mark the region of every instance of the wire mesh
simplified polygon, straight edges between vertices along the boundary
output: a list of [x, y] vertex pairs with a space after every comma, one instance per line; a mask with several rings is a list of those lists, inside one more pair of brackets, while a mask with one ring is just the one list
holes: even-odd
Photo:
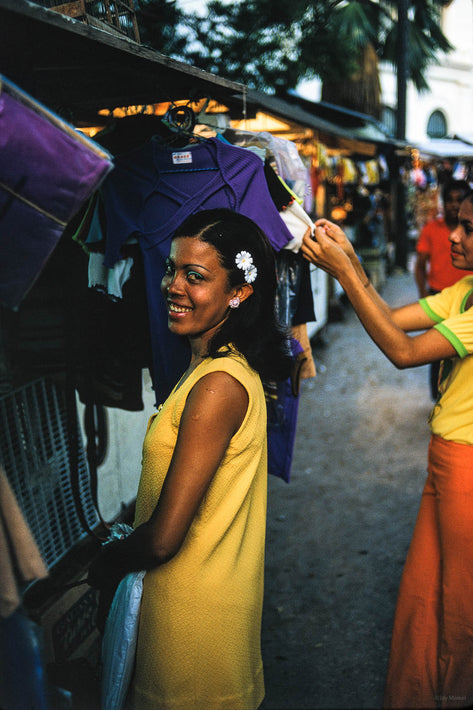
[[68, 2], [61, 2], [57, 0], [33, 0], [34, 3], [81, 21], [96, 24], [99, 28], [112, 30], [139, 42], [139, 35], [133, 0], [72, 0]]
[[[67, 412], [65, 394], [49, 380], [41, 379], [20, 388], [0, 398], [0, 460], [16, 498], [47, 565], [51, 566], [58, 562], [70, 549], [86, 535], [77, 513], [71, 481], [70, 468], [70, 449], [67, 432]], [[97, 524], [98, 519], [90, 489], [90, 479], [83, 445], [80, 439], [78, 448], [79, 492], [85, 518], [90, 528]]]

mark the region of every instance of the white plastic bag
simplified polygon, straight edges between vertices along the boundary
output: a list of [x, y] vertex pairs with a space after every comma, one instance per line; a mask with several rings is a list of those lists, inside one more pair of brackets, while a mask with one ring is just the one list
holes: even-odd
[[143, 582], [145, 571], [141, 571], [128, 574], [120, 583], [116, 592], [107, 618], [102, 646], [102, 700], [101, 704], [102, 710], [123, 710], [134, 668]]
[[[101, 705], [102, 710], [123, 710], [130, 684], [134, 668], [143, 582], [145, 571], [137, 571], [129, 574], [123, 578], [118, 586], [107, 617], [102, 645], [102, 664]], [[110, 541], [126, 537], [133, 530], [128, 525], [115, 523], [112, 527]]]

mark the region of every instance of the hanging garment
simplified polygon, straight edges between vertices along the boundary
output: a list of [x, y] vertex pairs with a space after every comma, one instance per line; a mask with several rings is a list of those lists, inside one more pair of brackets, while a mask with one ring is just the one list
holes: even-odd
[[[291, 328], [295, 339], [299, 341], [304, 352], [304, 357], [299, 377], [307, 378], [315, 376], [315, 365], [309, 340], [307, 334], [306, 323], [317, 320], [314, 310], [313, 295], [310, 280], [310, 265], [302, 256], [283, 249], [276, 256], [277, 278], [276, 309], [279, 321], [287, 328]], [[280, 396], [285, 397], [283, 389]], [[298, 355], [299, 351], [293, 354]]]
[[303, 324], [317, 320], [314, 302], [314, 295], [311, 282], [311, 265], [300, 255], [302, 263], [301, 270], [301, 276], [299, 292], [299, 298], [297, 302], [296, 310], [291, 321], [293, 326]]
[[292, 376], [283, 382], [275, 383], [265, 383], [265, 392], [267, 408], [268, 462], [268, 473], [281, 478], [289, 484], [294, 449], [299, 403], [300, 398], [299, 393], [300, 375], [305, 359], [303, 347], [293, 338], [291, 344], [292, 353], [294, 357], [294, 364]]
[[[279, 263], [278, 286], [278, 298], [284, 300], [283, 291], [288, 295], [291, 289], [290, 283], [293, 277], [289, 277], [288, 283], [284, 284], [286, 276], [284, 272], [290, 263], [297, 264], [297, 268], [300, 273], [297, 286], [297, 297], [294, 302], [294, 308], [290, 318], [286, 317], [281, 321], [287, 325], [297, 325], [316, 320], [313, 296], [310, 280], [310, 265], [305, 259], [294, 259], [290, 257], [285, 257], [284, 252], [288, 251], [299, 252], [303, 237], [308, 229], [313, 230], [315, 226], [311, 219], [270, 165], [266, 160], [265, 167], [265, 174], [269, 190], [274, 203], [278, 210], [280, 215], [293, 237], [279, 253], [276, 259]], [[291, 288], [294, 289], [294, 281]], [[309, 356], [313, 362], [312, 355]]]
[[160, 283], [164, 272], [172, 235], [185, 218], [200, 210], [222, 207], [230, 208], [254, 220], [265, 232], [276, 252], [292, 239], [273, 202], [266, 183], [263, 164], [259, 158], [245, 149], [229, 145], [217, 139], [210, 139], [183, 149], [171, 150], [154, 140], [137, 150], [117, 158], [115, 170], [104, 183], [102, 190], [106, 223], [104, 265], [111, 267], [123, 256], [122, 247], [130, 236], [137, 236], [143, 255], [153, 357], [153, 382], [157, 395], [157, 403], [163, 401], [188, 365], [190, 354], [188, 343], [168, 331], [165, 303], [160, 291]]
[[282, 180], [281, 180], [268, 160], [266, 160], [264, 166], [264, 170], [267, 183], [270, 194], [276, 207], [280, 213], [289, 205], [293, 203], [295, 199], [294, 195], [288, 188]]
[[17, 308], [43, 268], [69, 221], [113, 167], [108, 154], [0, 75], [0, 301], [9, 308]]
[[27, 582], [48, 576], [48, 571], [37, 545], [26, 522], [4, 471], [0, 465], [0, 595], [0, 618], [8, 618], [19, 608], [21, 601], [20, 588]]
[[130, 257], [117, 261], [113, 268], [103, 266], [103, 254], [97, 252], [89, 254], [88, 275], [88, 282], [89, 288], [94, 288], [98, 291], [107, 295], [113, 300], [121, 300], [123, 297], [123, 285], [128, 281], [133, 263], [133, 259]]
[[228, 129], [225, 134], [233, 144], [243, 146], [260, 146], [266, 149], [266, 157], [274, 160], [277, 166], [278, 174], [286, 181], [290, 182], [296, 192], [305, 186], [306, 174], [306, 170], [298, 151], [296, 144], [292, 141], [274, 135], [266, 131], [256, 132], [244, 131]]
[[24, 613], [21, 605], [23, 588], [27, 582], [48, 577], [48, 571], [35, 540], [20, 508], [6, 475], [0, 465], [0, 669], [0, 706], [6, 710], [17, 708], [35, 708], [39, 710], [48, 710], [47, 689], [46, 677], [39, 640], [41, 630]]
[[300, 372], [300, 379], [308, 379], [316, 376], [316, 368], [312, 352], [312, 348], [308, 334], [307, 327], [307, 323], [302, 323], [293, 326], [291, 330], [293, 338], [297, 340], [303, 349], [304, 358], [301, 365]]
[[281, 211], [281, 217], [293, 236], [293, 238], [284, 248], [295, 252], [299, 251], [302, 245], [303, 238], [308, 231], [312, 234], [315, 228], [315, 225], [309, 216], [301, 206], [295, 201]]
[[[133, 256], [128, 257], [132, 263], [129, 276], [123, 285], [121, 298], [111, 298], [110, 294], [83, 286], [81, 290], [77, 289], [76, 308], [76, 325], [73, 335], [75, 362], [75, 381], [80, 399], [84, 404], [99, 404], [128, 411], [139, 411], [144, 409], [142, 390], [142, 369], [151, 367], [151, 354], [146, 296], [141, 252], [135, 243]], [[91, 254], [90, 257], [103, 259], [103, 254]], [[106, 268], [111, 272], [115, 270]]]

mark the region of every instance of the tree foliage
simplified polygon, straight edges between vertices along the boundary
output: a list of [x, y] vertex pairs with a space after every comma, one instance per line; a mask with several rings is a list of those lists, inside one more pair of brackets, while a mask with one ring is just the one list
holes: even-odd
[[[200, 68], [265, 91], [276, 92], [293, 88], [303, 79], [320, 77], [330, 97], [351, 90], [354, 101], [375, 102], [375, 83], [379, 82], [377, 62], [383, 60], [396, 65], [397, 22], [397, 0], [312, 0], [242, 0], [235, 2], [209, 1], [205, 16], [179, 12], [174, 4], [160, 0], [137, 0], [140, 7], [140, 26], [147, 40], [157, 49]], [[409, 75], [419, 91], [427, 88], [425, 73], [429, 65], [436, 61], [440, 53], [449, 51], [451, 47], [440, 29], [440, 11], [446, 0], [409, 0]], [[369, 91], [363, 82], [373, 85]]]
[[319, 37], [323, 37], [333, 2], [325, 0], [309, 3], [305, 0], [250, 0], [242, 2], [226, 3], [219, 0], [211, 0], [208, 5], [206, 18], [188, 16], [188, 25], [195, 40], [188, 57], [194, 65], [256, 88], [272, 91], [295, 87], [301, 77], [307, 75], [308, 67], [306, 58], [301, 51], [304, 35], [309, 31]]
[[187, 38], [182, 30], [182, 26], [185, 18], [183, 13], [177, 6], [175, 0], [134, 0], [137, 21], [140, 33], [140, 39], [142, 43], [168, 56], [184, 55], [187, 44]]

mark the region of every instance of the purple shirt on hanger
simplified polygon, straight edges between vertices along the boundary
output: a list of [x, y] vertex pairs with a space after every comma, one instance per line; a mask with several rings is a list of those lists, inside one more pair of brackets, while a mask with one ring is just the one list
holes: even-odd
[[164, 147], [154, 140], [136, 150], [117, 158], [114, 170], [105, 182], [102, 189], [106, 214], [105, 265], [112, 267], [121, 256], [121, 248], [130, 236], [137, 237], [143, 254], [153, 356], [153, 380], [158, 402], [163, 401], [188, 365], [190, 354], [187, 342], [169, 332], [167, 325], [167, 311], [159, 288], [169, 252], [171, 237], [177, 227], [190, 215], [201, 210], [222, 207], [230, 208], [253, 219], [263, 230], [277, 252], [293, 238], [274, 205], [267, 186], [263, 164], [259, 157], [246, 149], [233, 146], [216, 139], [209, 139], [181, 150]]

